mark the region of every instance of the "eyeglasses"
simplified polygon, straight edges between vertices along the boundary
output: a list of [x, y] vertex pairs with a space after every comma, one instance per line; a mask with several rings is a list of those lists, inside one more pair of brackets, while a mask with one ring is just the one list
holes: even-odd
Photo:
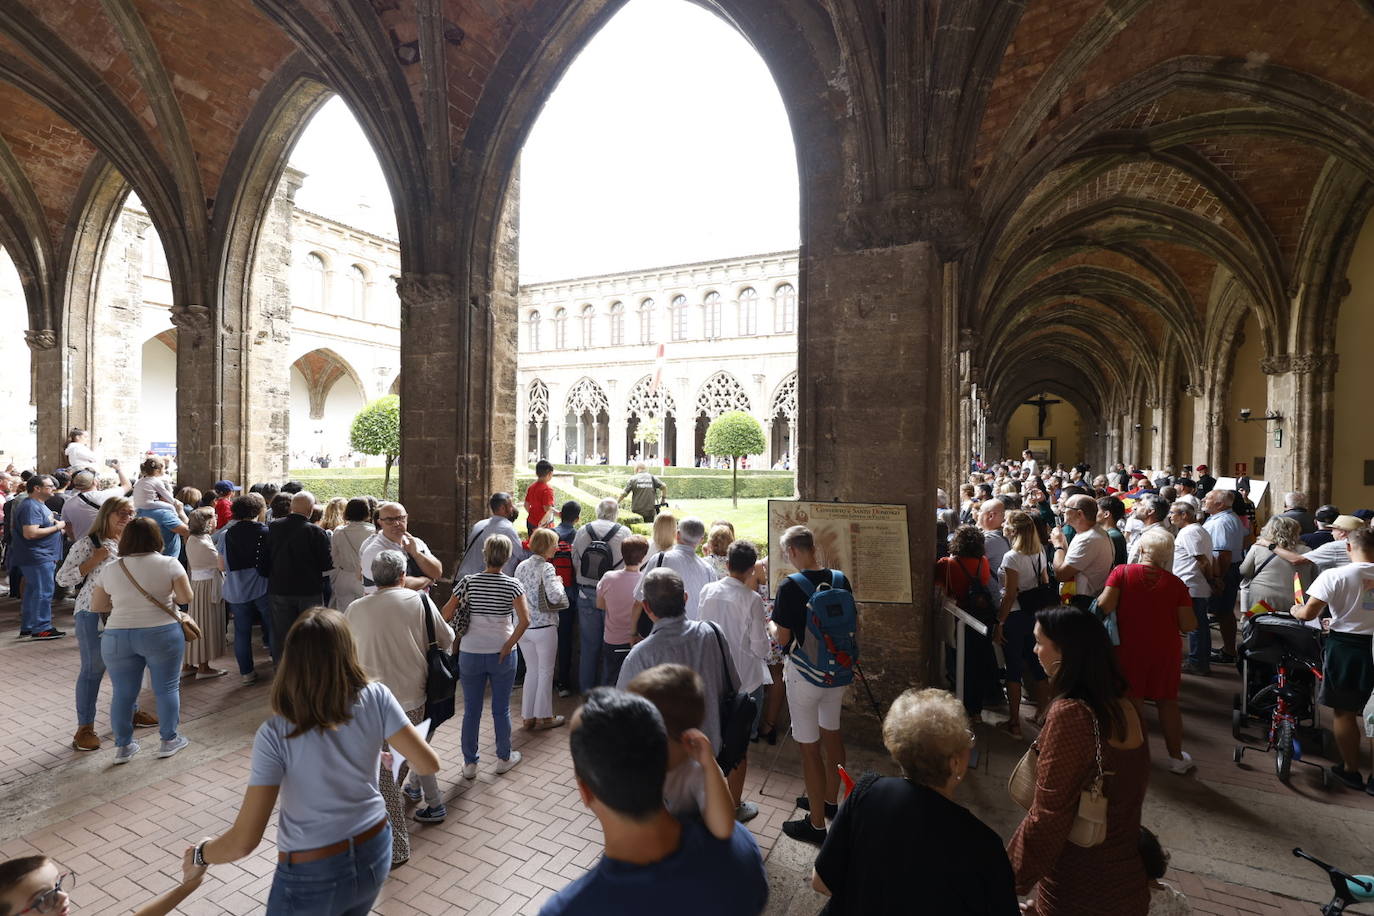
[[60, 908], [59, 903], [59, 897], [63, 892], [63, 885], [65, 881], [70, 886], [74, 886], [76, 882], [76, 873], [70, 871], [59, 875], [54, 887], [36, 897], [28, 907], [18, 912], [17, 916], [30, 912], [41, 913], [57, 912]]
[[398, 515], [400, 516], [384, 517], [379, 517], [379, 521], [387, 523], [397, 523], [406, 521], [408, 519], [408, 515]]

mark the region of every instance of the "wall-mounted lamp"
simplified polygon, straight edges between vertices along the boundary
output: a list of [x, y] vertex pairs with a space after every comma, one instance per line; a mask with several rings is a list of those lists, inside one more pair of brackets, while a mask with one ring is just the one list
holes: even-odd
[[1276, 411], [1261, 417], [1253, 417], [1251, 409], [1243, 408], [1239, 412], [1239, 422], [1254, 422], [1252, 421], [1281, 423], [1284, 419], [1282, 414]]
[[1143, 429], [1143, 425], [1137, 422], [1134, 426], [1134, 430], [1138, 432]]
[[1156, 425], [1152, 425], [1151, 428], [1151, 432], [1157, 434], [1159, 431], [1159, 427]]

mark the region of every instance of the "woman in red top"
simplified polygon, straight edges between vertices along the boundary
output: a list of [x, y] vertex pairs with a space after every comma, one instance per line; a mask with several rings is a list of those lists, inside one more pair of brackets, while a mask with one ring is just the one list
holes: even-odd
[[1116, 567], [1110, 574], [1097, 604], [1104, 613], [1115, 612], [1121, 641], [1115, 656], [1127, 681], [1129, 697], [1143, 717], [1143, 701], [1152, 699], [1156, 704], [1172, 773], [1185, 774], [1194, 767], [1190, 756], [1182, 750], [1182, 722], [1178, 699], [1181, 652], [1180, 635], [1196, 626], [1188, 587], [1168, 570], [1174, 551], [1174, 538], [1165, 530], [1156, 526], [1142, 534], [1138, 543], [1138, 563]]
[[[1008, 846], [1018, 894], [1035, 893], [1025, 912], [1029, 916], [1146, 916], [1150, 903], [1148, 880], [1138, 848], [1141, 810], [1149, 779], [1149, 752], [1141, 717], [1125, 693], [1127, 687], [1118, 669], [1103, 625], [1093, 616], [1071, 606], [1058, 606], [1036, 612], [1036, 654], [1051, 679], [1053, 700], [1037, 743], [1039, 753], [1034, 801]], [[1107, 803], [1106, 839], [1095, 847], [1082, 847], [1068, 841], [1083, 789], [1096, 777], [1099, 748]]]
[[[988, 588], [991, 575], [982, 532], [974, 526], [966, 525], [958, 528], [951, 539], [949, 556], [940, 558], [935, 573], [935, 583], [942, 593], [964, 608], [974, 580]], [[965, 642], [965, 673], [963, 689], [963, 701], [970, 718], [976, 722], [980, 720], [985, 697], [997, 678], [997, 663], [991, 640], [969, 628]], [[948, 670], [956, 670], [952, 660]]]

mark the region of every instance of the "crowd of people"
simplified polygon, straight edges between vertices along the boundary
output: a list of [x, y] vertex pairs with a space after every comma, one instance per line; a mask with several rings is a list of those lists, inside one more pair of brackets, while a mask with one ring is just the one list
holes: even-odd
[[[818, 848], [811, 882], [831, 913], [1004, 913], [1065, 914], [1181, 912], [1178, 894], [1159, 882], [1165, 856], [1140, 819], [1150, 771], [1144, 703], [1155, 703], [1172, 772], [1189, 773], [1179, 702], [1180, 680], [1235, 661], [1238, 604], [1326, 622], [1329, 652], [1322, 701], [1337, 709], [1338, 779], [1361, 789], [1357, 718], [1374, 686], [1364, 579], [1374, 562], [1370, 515], [1306, 510], [1301, 493], [1285, 495], [1285, 510], [1257, 533], [1245, 492], [1214, 489], [1215, 481], [1121, 467], [1090, 481], [1084, 468], [1047, 471], [1030, 456], [973, 471], [957, 505], [941, 505], [936, 590], [987, 623], [987, 636], [970, 639], [963, 684], [903, 692], [883, 716], [883, 741], [902, 776], [863, 775], [847, 793], [842, 715], [856, 643], [838, 652], [816, 603], [853, 588], [846, 574], [820, 564], [813, 532], [799, 525], [780, 534], [778, 557], [766, 557], [730, 525], [665, 512], [666, 484], [640, 466], [619, 498], [601, 499], [584, 525], [581, 504], [555, 502], [552, 464], [540, 460], [522, 503], [500, 491], [465, 538], [450, 597], [440, 604], [429, 593], [445, 572], [398, 502], [336, 498], [323, 505], [297, 483], [172, 489], [162, 460], [148, 457], [132, 484], [115, 465], [30, 475], [4, 509], [12, 594], [22, 595], [22, 636], [53, 640], [53, 588], [72, 591], [79, 652], [73, 749], [100, 751], [95, 708], [108, 669], [115, 764], [129, 764], [140, 752], [136, 729], [158, 727], [157, 757], [174, 756], [191, 742], [179, 727], [182, 684], [229, 674], [213, 666], [230, 645], [245, 687], [265, 679], [254, 663], [257, 640], [271, 656], [270, 716], [255, 733], [246, 791], [231, 829], [185, 850], [182, 884], [139, 912], [166, 913], [198, 887], [206, 869], [251, 855], [278, 808], [277, 860], [268, 913], [368, 913], [391, 869], [409, 861], [411, 823], [436, 824], [448, 817], [432, 734], [434, 650], [457, 661], [462, 780], [475, 780], [487, 749], [498, 777], [521, 764], [511, 706], [520, 683], [520, 729], [567, 729], [579, 798], [602, 826], [604, 856], [544, 904], [541, 914], [760, 913], [769, 895], [761, 854], [745, 824], [760, 812], [743, 794], [751, 742], [776, 743], [784, 712], [801, 757], [804, 791], [782, 833]], [[1011, 736], [1039, 731], [1011, 787], [1027, 814], [1008, 843], [957, 802], [985, 706], [1007, 701]], [[0, 864], [0, 912], [61, 912], [68, 876], [53, 860], [36, 856]], [[635, 533], [620, 504], [628, 496], [650, 535]], [[495, 747], [481, 747], [483, 707], [491, 713]], [[769, 561], [791, 572], [770, 594]], [[581, 697], [558, 714], [557, 697]], [[146, 671], [152, 697], [139, 703]], [[1307, 593], [1294, 602], [1294, 576]]]

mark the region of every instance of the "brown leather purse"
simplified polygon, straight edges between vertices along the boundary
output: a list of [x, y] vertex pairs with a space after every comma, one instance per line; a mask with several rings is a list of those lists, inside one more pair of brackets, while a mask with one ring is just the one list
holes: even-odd
[[[1077, 811], [1068, 839], [1079, 847], [1090, 848], [1101, 844], [1106, 838], [1108, 801], [1103, 791], [1105, 773], [1102, 761], [1102, 745], [1097, 717], [1089, 710], [1094, 728], [1096, 773], [1082, 790]], [[1008, 782], [1008, 791], [1011, 798], [1024, 809], [1029, 811], [1034, 801], [1038, 776], [1038, 745], [1034, 742], [1015, 767]]]
[[124, 559], [117, 560], [117, 564], [134, 587], [150, 602], [180, 623], [185, 640], [191, 642], [201, 638], [202, 632], [197, 623], [187, 614], [174, 610], [155, 598], [142, 587], [132, 575], [125, 564]]

